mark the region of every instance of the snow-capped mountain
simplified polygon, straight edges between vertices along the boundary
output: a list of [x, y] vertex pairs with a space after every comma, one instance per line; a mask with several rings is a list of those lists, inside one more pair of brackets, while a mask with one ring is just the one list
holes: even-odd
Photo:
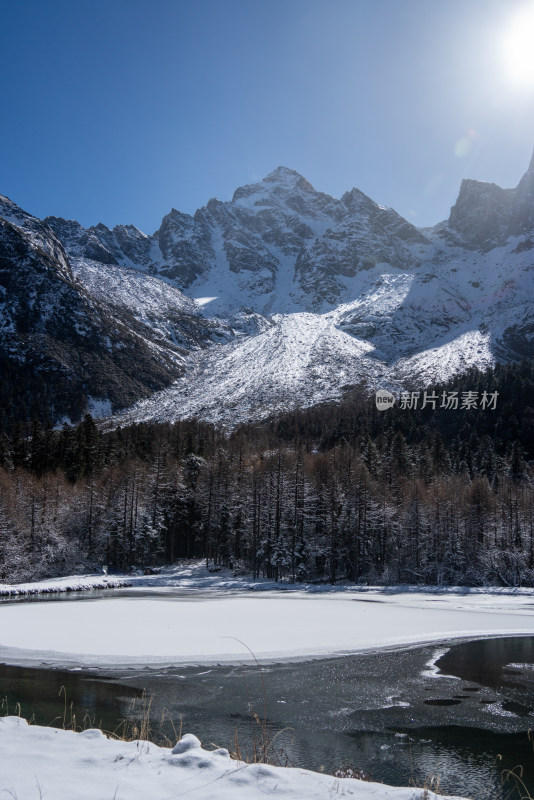
[[83, 228], [80, 224], [54, 217], [30, 223], [49, 232], [63, 269], [72, 271], [68, 278], [97, 303], [135, 321], [144, 336], [183, 358], [183, 375], [169, 386], [126, 412], [118, 419], [171, 419], [195, 415], [231, 424], [238, 419], [258, 419], [278, 410], [338, 397], [345, 387], [363, 381], [375, 386], [425, 385], [463, 373], [470, 365], [485, 366], [534, 354], [534, 157], [527, 172], [514, 190], [466, 179], [448, 220], [430, 229], [418, 229], [391, 209], [382, 208], [356, 188], [336, 199], [317, 191], [297, 172], [281, 166], [258, 183], [238, 188], [229, 203], [213, 199], [191, 217], [173, 209], [151, 237], [131, 226]]
[[208, 305], [207, 314], [226, 317], [246, 307], [264, 315], [297, 311], [318, 312], [329, 310], [350, 297], [359, 282], [358, 275], [382, 262], [398, 268], [409, 268], [413, 259], [410, 245], [427, 243], [425, 236], [391, 209], [383, 209], [355, 188], [338, 200], [317, 191], [295, 171], [280, 167], [259, 183], [237, 189], [230, 203], [212, 199], [192, 217], [173, 210], [164, 218], [158, 231], [149, 238], [132, 226], [116, 226], [112, 231], [101, 225], [86, 230], [76, 223], [53, 218], [46, 220], [63, 242], [71, 257], [136, 268], [163, 279]]

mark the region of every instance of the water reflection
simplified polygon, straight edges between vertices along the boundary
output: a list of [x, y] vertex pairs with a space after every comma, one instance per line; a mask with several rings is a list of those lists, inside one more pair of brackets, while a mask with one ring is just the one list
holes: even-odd
[[534, 637], [505, 637], [507, 638], [484, 639], [466, 642], [452, 646], [435, 664], [442, 673], [453, 675], [470, 682], [475, 682], [495, 690], [512, 689], [520, 689], [534, 701]]
[[457, 794], [479, 800], [499, 800], [517, 796], [510, 793], [514, 785], [509, 781], [503, 785], [503, 770], [510, 770], [519, 763], [527, 764], [526, 781], [529, 786], [534, 785], [534, 774], [531, 766], [532, 758], [532, 748], [526, 734], [518, 734], [505, 736], [481, 730], [453, 726], [441, 728], [417, 728], [404, 732], [404, 736], [397, 734], [356, 732], [354, 740], [362, 761], [373, 776], [393, 785], [406, 785], [427, 786], [449, 794]]
[[89, 675], [78, 672], [20, 667], [0, 665], [0, 699], [2, 715], [8, 714], [18, 714], [39, 724], [60, 727], [69, 725], [74, 714], [79, 726], [96, 726], [108, 731], [116, 730], [129, 706], [131, 700], [141, 695], [140, 690], [120, 683], [110, 682], [103, 676], [94, 679]]

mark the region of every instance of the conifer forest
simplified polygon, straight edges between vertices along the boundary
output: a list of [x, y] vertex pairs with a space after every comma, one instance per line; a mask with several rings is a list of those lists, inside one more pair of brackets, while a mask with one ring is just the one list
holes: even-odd
[[[153, 568], [183, 558], [206, 558], [210, 563], [278, 581], [350, 581], [375, 584], [518, 585], [534, 583], [534, 361], [527, 361], [480, 372], [472, 369], [461, 381], [471, 389], [499, 393], [495, 409], [400, 408], [379, 412], [363, 389], [355, 386], [341, 402], [288, 413], [260, 425], [243, 425], [229, 432], [195, 420], [166, 424], [139, 424], [106, 432], [88, 415], [76, 426], [53, 430], [45, 421], [3, 416], [0, 446], [0, 580], [16, 582], [108, 567], [112, 571]], [[452, 384], [434, 388], [437, 394], [457, 386]]]

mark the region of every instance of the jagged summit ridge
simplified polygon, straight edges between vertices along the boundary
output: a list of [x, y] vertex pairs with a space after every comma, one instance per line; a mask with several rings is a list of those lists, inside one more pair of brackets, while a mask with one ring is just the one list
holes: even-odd
[[381, 265], [383, 269], [416, 269], [427, 260], [430, 251], [433, 258], [447, 258], [440, 250], [454, 242], [458, 247], [486, 251], [503, 244], [510, 235], [521, 235], [534, 225], [533, 171], [526, 172], [517, 189], [506, 190], [494, 184], [465, 179], [448, 220], [432, 229], [420, 230], [392, 209], [381, 206], [355, 187], [337, 199], [315, 190], [299, 172], [281, 165], [259, 182], [238, 188], [229, 202], [212, 199], [192, 216], [174, 209], [165, 216], [158, 231], [149, 238], [133, 227], [118, 226], [111, 231], [100, 225], [67, 237], [60, 221], [48, 220], [73, 258], [90, 258], [101, 262], [135, 268], [165, 280], [195, 298], [212, 298], [201, 306], [206, 314], [228, 317], [245, 308], [267, 316], [275, 313], [327, 311], [355, 295], [366, 272]]
[[[314, 188], [301, 174], [294, 170], [284, 166], [279, 166], [267, 175], [260, 181], [255, 183], [242, 186], [235, 190], [232, 199], [232, 203], [254, 195], [268, 195], [284, 193], [288, 193], [303, 192], [311, 195], [318, 194]], [[257, 201], [262, 202], [258, 196]]]
[[338, 199], [317, 191], [304, 177], [294, 170], [281, 166], [257, 183], [238, 188], [230, 202], [213, 199], [191, 216], [172, 209], [153, 236], [146, 236], [132, 226], [116, 226], [112, 231], [100, 225], [88, 229], [57, 218], [47, 219], [73, 259], [88, 259], [111, 265], [131, 267], [162, 278], [194, 297], [212, 297], [209, 312], [223, 316], [237, 313], [244, 307], [262, 314], [326, 310], [341, 302], [350, 290], [349, 284], [357, 274], [380, 262], [400, 267], [413, 261], [413, 255], [406, 246], [414, 243], [424, 244], [427, 240], [414, 226], [391, 209], [384, 209], [355, 188]]

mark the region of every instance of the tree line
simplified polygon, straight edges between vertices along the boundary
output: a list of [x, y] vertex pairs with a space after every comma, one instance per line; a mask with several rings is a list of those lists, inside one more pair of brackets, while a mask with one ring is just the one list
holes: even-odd
[[0, 437], [0, 581], [8, 582], [100, 569], [123, 570], [168, 564], [180, 558], [200, 558], [274, 580], [335, 582], [530, 585], [534, 584], [534, 362], [526, 361], [481, 372], [476, 370], [433, 390], [438, 394], [460, 388], [499, 393], [496, 409], [395, 408], [379, 412], [363, 387], [354, 386], [341, 402], [288, 412], [261, 424], [240, 425], [230, 433], [197, 420], [165, 424], [140, 424], [112, 431], [101, 430], [88, 414], [79, 425], [55, 430], [38, 422], [9, 424]]

